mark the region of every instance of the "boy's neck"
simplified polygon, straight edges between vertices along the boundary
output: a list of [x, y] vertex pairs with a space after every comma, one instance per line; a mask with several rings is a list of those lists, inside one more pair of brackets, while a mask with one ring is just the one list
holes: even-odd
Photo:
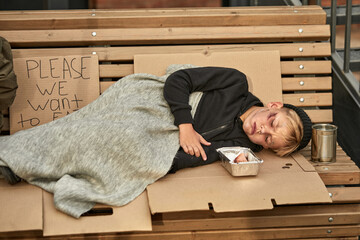
[[243, 123], [245, 120], [251, 113], [259, 108], [263, 108], [258, 106], [257, 106], [253, 106], [251, 107], [244, 113], [240, 116], [240, 118], [242, 121]]

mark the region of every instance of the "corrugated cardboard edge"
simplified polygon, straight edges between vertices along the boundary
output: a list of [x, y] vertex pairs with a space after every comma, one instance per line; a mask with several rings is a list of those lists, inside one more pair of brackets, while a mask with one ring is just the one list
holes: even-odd
[[304, 171], [309, 172], [316, 172], [315, 168], [313, 166], [302, 154], [298, 153], [294, 153], [290, 155], [299, 165]]
[[[151, 231], [152, 229], [151, 216], [147, 196], [145, 191], [129, 204], [121, 207], [116, 207], [104, 206], [107, 208], [113, 208], [113, 214], [104, 216], [88, 216], [77, 219], [67, 215], [57, 210], [54, 205], [53, 200], [53, 195], [45, 191], [43, 192], [44, 206], [44, 236], [68, 235], [75, 234], [105, 233], [114, 232], [141, 231]], [[99, 208], [99, 205], [95, 206]]]

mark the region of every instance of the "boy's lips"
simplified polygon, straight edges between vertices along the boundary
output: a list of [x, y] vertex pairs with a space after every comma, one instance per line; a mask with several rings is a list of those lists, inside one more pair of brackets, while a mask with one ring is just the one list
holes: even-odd
[[256, 129], [256, 122], [254, 122], [252, 128], [251, 136], [252, 135], [255, 133]]

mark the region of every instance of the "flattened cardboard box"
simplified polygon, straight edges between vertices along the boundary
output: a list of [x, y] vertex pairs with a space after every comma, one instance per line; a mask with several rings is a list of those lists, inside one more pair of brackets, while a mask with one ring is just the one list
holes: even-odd
[[[273, 201], [280, 205], [290, 204], [332, 202], [323, 183], [315, 170], [303, 157], [296, 155], [285, 158], [280, 158], [270, 151], [262, 151], [258, 156], [265, 160], [257, 177], [233, 177], [218, 163], [191, 169], [182, 169], [175, 174], [166, 176], [148, 187], [147, 190], [151, 213], [199, 210], [207, 210], [211, 204], [215, 212], [225, 212], [269, 209], [273, 209]], [[173, 64], [191, 64], [199, 66], [218, 66], [235, 68], [245, 73], [250, 81], [249, 89], [265, 103], [273, 101], [282, 101], [282, 95], [280, 57], [278, 51], [250, 52], [214, 53], [210, 55], [198, 54], [165, 54], [139, 55], [135, 56], [135, 73], [145, 72], [163, 76], [168, 65]]]
[[152, 214], [156, 213], [199, 210], [208, 210], [210, 204], [216, 212], [229, 212], [240, 211], [273, 209], [273, 201], [278, 205], [316, 203], [330, 203], [331, 199], [326, 188], [316, 171], [305, 172], [301, 166], [301, 161], [308, 161], [304, 158], [295, 158], [292, 156], [284, 158], [279, 158], [270, 151], [264, 150], [256, 155], [265, 160], [264, 161], [257, 176], [249, 177], [233, 177], [223, 168], [219, 162], [197, 168], [180, 170], [175, 175], [169, 175], [153, 184], [147, 187], [149, 203]]
[[[98, 60], [96, 56], [59, 56], [55, 57], [48, 57], [19, 59], [15, 60], [16, 74], [20, 77], [17, 101], [10, 110], [11, 116], [20, 115], [38, 119], [41, 124], [53, 120], [48, 117], [60, 117], [77, 110], [96, 99], [99, 95]], [[105, 207], [112, 210], [112, 214], [103, 216], [91, 216], [75, 219], [55, 209], [52, 195], [34, 186], [24, 183], [13, 186], [6, 184], [4, 180], [0, 178], [0, 232], [29, 231], [41, 231], [45, 236], [94, 233], [126, 231], [138, 231], [151, 230], [151, 218], [146, 193], [142, 194], [132, 202], [122, 207]], [[24, 129], [31, 127], [36, 121], [23, 121]], [[13, 124], [18, 125], [18, 121], [13, 117]], [[18, 126], [13, 128], [12, 134], [18, 130]], [[75, 105], [68, 105], [67, 97], [70, 103], [75, 103]], [[75, 98], [79, 101], [73, 101], [71, 97]], [[65, 66], [65, 70], [58, 70]]]
[[149, 73], [159, 76], [164, 75], [167, 67], [172, 64], [192, 64], [196, 66], [213, 66], [234, 68], [246, 74], [249, 85], [249, 90], [257, 96], [265, 104], [269, 102], [282, 102], [282, 91], [281, 74], [280, 55], [279, 51], [254, 51], [250, 52], [246, 51], [240, 52], [215, 52], [209, 55], [202, 54], [198, 53], [194, 54], [159, 54], [137, 55], [134, 56], [134, 73]]
[[97, 216], [83, 216], [78, 219], [76, 219], [61, 212], [56, 209], [53, 202], [53, 195], [45, 191], [43, 196], [44, 204], [44, 236], [66, 235], [73, 234], [102, 233], [133, 231], [152, 231], [151, 216], [147, 199], [146, 192], [145, 190], [141, 195], [127, 205], [120, 207], [114, 207], [99, 205], [94, 208], [103, 207], [101, 208], [112, 209], [113, 213], [109, 215]]
[[8, 232], [21, 231], [42, 231], [43, 227], [43, 217], [42, 190], [39, 188], [28, 184], [23, 182], [16, 185], [12, 186], [6, 183], [4, 179], [0, 179], [0, 233]]

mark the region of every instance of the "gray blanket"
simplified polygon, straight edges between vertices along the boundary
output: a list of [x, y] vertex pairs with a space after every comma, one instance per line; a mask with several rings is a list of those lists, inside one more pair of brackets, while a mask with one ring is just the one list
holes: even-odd
[[[77, 217], [89, 210], [97, 203], [119, 206], [127, 204], [143, 192], [147, 185], [152, 183], [166, 174], [170, 168], [174, 157], [179, 147], [178, 129], [173, 123], [173, 117], [163, 95], [163, 86], [168, 74], [181, 68], [188, 68], [192, 65], [173, 65], [168, 68], [167, 75], [160, 77], [148, 74], [134, 74], [123, 78], [106, 90], [97, 100], [76, 112], [58, 120], [30, 129], [19, 132], [13, 135], [0, 138], [0, 165], [9, 166], [16, 174], [30, 183], [38, 186], [54, 194], [55, 206], [60, 210], [72, 216]], [[191, 103], [195, 110], [202, 93], [191, 95]]]

